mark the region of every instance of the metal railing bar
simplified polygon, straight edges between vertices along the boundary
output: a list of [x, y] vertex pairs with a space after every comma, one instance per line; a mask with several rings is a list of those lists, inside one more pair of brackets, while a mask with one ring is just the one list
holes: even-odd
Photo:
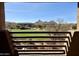
[[52, 52], [55, 51], [53, 52], [57, 51], [55, 52], [60, 51], [65, 51], [63, 50], [55, 50], [51, 49], [53, 50], [16, 50], [19, 52]]
[[30, 46], [22, 45], [16, 45], [13, 47], [18, 47], [16, 48], [21, 47], [27, 47], [25, 48], [30, 47], [65, 47], [67, 53], [68, 49], [69, 48], [65, 45], [28, 45]]
[[21, 54], [24, 55], [22, 54], [27, 55], [32, 54], [30, 55], [34, 54], [32, 55], [37, 54], [43, 54], [45, 55], [52, 54], [50, 55], [55, 54], [53, 55], [58, 54], [66, 54], [64, 52], [62, 53], [49, 53], [51, 52], [47, 53], [25, 53], [21, 52], [23, 53], [19, 52], [21, 53], [17, 52], [21, 55]]
[[54, 43], [52, 42], [57, 43], [67, 43], [67, 46], [70, 46], [68, 42], [66, 41], [13, 41], [14, 43], [18, 43], [23, 42], [21, 43], [25, 42], [23, 43], [27, 42], [31, 43], [40, 42], [50, 42]]
[[67, 47], [64, 45], [15, 45], [15, 47]]

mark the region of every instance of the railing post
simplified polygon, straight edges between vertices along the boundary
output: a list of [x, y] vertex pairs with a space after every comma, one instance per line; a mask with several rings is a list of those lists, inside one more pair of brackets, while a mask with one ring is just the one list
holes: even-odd
[[79, 1], [77, 4], [77, 9], [78, 7], [77, 12], [77, 30], [79, 30]]
[[4, 2], [0, 2], [0, 55], [5, 56], [6, 55], [10, 55], [15, 56], [13, 55], [18, 55], [17, 51], [14, 49], [11, 38], [10, 37], [9, 31], [7, 30], [5, 30], [5, 15]]
[[0, 2], [0, 30], [4, 30], [5, 28], [5, 15], [4, 6], [4, 2]]

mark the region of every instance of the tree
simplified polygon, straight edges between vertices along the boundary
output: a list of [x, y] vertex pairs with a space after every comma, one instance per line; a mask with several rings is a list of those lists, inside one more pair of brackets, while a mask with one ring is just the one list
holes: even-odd
[[45, 29], [45, 23], [43, 21], [39, 20], [36, 22], [35, 23], [36, 28], [39, 28], [41, 30]]
[[49, 21], [48, 23], [47, 21], [46, 27], [46, 31], [55, 31], [56, 29], [57, 23], [54, 21]]
[[51, 22], [50, 20], [51, 24], [50, 22], [46, 27], [46, 30], [49, 31], [59, 32], [62, 31], [67, 31], [68, 30], [70, 25], [66, 23], [64, 23], [63, 19], [59, 19], [55, 22], [56, 21]]
[[6, 28], [9, 29], [16, 29], [17, 28], [17, 24], [13, 22], [6, 22]]
[[77, 29], [77, 24], [73, 24], [75, 25], [72, 25], [72, 29], [75, 29], [73, 30]]

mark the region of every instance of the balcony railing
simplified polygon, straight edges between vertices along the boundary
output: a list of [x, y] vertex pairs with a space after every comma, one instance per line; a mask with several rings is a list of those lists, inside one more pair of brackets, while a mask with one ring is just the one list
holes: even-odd
[[[63, 56], [67, 55], [68, 50], [69, 50], [70, 45], [72, 36], [70, 32], [10, 32], [12, 40], [13, 40], [14, 46], [16, 50], [17, 50], [19, 55], [65, 55]], [[28, 36], [24, 34], [31, 34], [34, 36]], [[16, 34], [22, 34], [22, 36], [20, 35], [21, 36], [14, 35]], [[46, 35], [41, 35], [42, 34], [48, 34]], [[38, 40], [39, 37], [40, 40]], [[40, 34], [40, 35], [36, 35], [39, 34]]]

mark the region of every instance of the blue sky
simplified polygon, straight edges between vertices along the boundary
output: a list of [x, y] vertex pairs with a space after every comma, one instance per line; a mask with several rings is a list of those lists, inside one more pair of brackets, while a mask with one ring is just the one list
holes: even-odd
[[60, 3], [53, 3], [55, 2], [51, 3], [26, 3], [18, 2], [14, 3], [16, 2], [12, 3], [14, 2], [8, 2], [10, 3], [5, 3], [5, 17], [6, 21], [13, 22], [33, 22], [31, 23], [38, 21], [39, 19], [43, 21], [48, 21], [55, 20], [55, 21], [59, 19], [61, 19], [65, 22], [75, 23], [77, 18], [77, 3], [66, 3], [68, 2]]

